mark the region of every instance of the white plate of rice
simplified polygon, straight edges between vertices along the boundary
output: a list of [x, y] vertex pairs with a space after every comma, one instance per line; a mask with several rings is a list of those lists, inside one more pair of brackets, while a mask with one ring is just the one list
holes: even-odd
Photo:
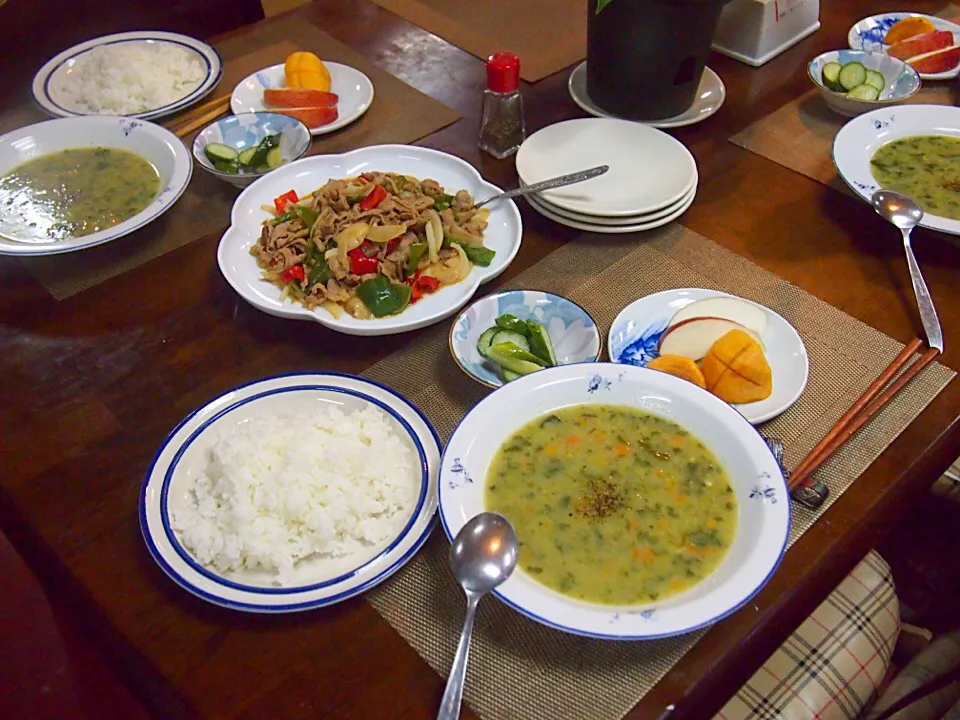
[[197, 102], [214, 89], [222, 73], [222, 62], [217, 52], [210, 45], [181, 34], [158, 31], [120, 33], [101, 37], [77, 45], [56, 55], [43, 66], [34, 78], [32, 92], [35, 101], [44, 112], [54, 116], [97, 115], [116, 115], [146, 119], [151, 119], [173, 114]]
[[385, 386], [354, 376], [331, 373], [303, 373], [268, 378], [227, 391], [188, 416], [165, 440], [147, 473], [140, 496], [140, 524], [149, 551], [161, 568], [178, 584], [200, 598], [225, 607], [252, 612], [280, 613], [313, 609], [345, 600], [373, 587], [403, 566], [422, 546], [432, 529], [437, 503], [440, 440], [429, 421], [412, 403]]

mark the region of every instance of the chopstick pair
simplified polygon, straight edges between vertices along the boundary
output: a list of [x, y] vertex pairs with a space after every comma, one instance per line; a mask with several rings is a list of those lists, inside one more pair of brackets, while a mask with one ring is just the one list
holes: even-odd
[[179, 117], [165, 124], [166, 127], [179, 137], [183, 138], [219, 117], [229, 109], [231, 96], [225, 95], [209, 101], [191, 110], [188, 114]]
[[[788, 481], [788, 487], [792, 493], [809, 489], [816, 484], [811, 477], [835, 452], [878, 413], [917, 375], [938, 356], [939, 350], [930, 347], [913, 363], [909, 364], [913, 356], [922, 346], [922, 341], [915, 338], [902, 350], [880, 376], [875, 379], [863, 394], [844, 414], [810, 453], [792, 472]], [[800, 497], [801, 493], [794, 494], [795, 498], [808, 505], [813, 505]]]

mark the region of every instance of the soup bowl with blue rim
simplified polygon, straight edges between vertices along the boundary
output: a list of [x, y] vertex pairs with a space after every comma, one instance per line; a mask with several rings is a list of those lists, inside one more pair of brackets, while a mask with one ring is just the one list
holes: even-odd
[[[528, 472], [519, 479], [531, 510], [515, 524], [520, 544], [517, 570], [493, 593], [508, 606], [540, 623], [564, 632], [601, 639], [642, 640], [680, 635], [711, 625], [746, 604], [772, 577], [785, 551], [790, 527], [790, 498], [780, 466], [758, 431], [734, 408], [685, 380], [647, 368], [607, 363], [581, 363], [550, 368], [514, 379], [477, 403], [454, 430], [442, 455], [439, 482], [439, 512], [445, 533], [451, 541], [471, 517], [494, 508], [486, 492], [492, 481], [501, 493], [506, 482], [499, 459], [501, 447], [522, 475], [527, 456], [516, 453], [515, 433], [538, 421], [557, 422], [555, 414], [581, 408], [600, 418], [599, 406], [617, 406], [616, 411], [652, 415], [674, 424], [701, 443], [725, 470], [730, 489], [736, 525], [726, 550], [715, 567], [696, 584], [656, 600], [617, 605], [585, 601], [552, 588], [537, 579], [545, 568], [525, 566], [525, 532], [532, 533], [535, 522], [562, 531], [549, 504], [551, 477]], [[670, 470], [661, 476], [647, 456], [653, 446], [648, 423], [637, 423], [623, 435], [639, 458], [636, 473], [613, 475], [620, 492], [641, 492], [633, 488], [641, 473], [654, 473], [648, 480], [669, 482]], [[635, 532], [629, 504], [599, 519], [583, 514], [568, 522], [622, 522], [623, 532]], [[605, 545], [590, 547], [590, 563], [602, 564]], [[680, 445], [673, 452], [681, 462], [696, 447]], [[601, 439], [585, 447], [593, 464]], [[530, 452], [560, 457], [547, 449], [530, 446]], [[604, 433], [601, 419], [593, 432]], [[573, 519], [577, 504], [568, 504]], [[673, 509], [681, 514], [686, 506]]]
[[487, 296], [466, 307], [456, 318], [449, 333], [449, 345], [451, 354], [460, 369], [473, 379], [491, 388], [497, 388], [505, 383], [500, 369], [496, 364], [482, 356], [477, 348], [480, 336], [485, 330], [495, 326], [497, 317], [509, 314], [523, 321], [532, 320], [543, 326], [549, 336], [559, 365], [596, 361], [601, 354], [602, 340], [596, 323], [586, 310], [572, 301], [551, 293], [532, 290], [511, 290]]
[[[922, 82], [917, 72], [905, 62], [881, 52], [844, 49], [826, 52], [814, 58], [808, 65], [808, 76], [829, 107], [837, 113], [850, 117], [881, 108], [893, 106], [903, 102], [917, 93], [920, 89]], [[859, 99], [842, 92], [832, 90], [826, 86], [823, 75], [823, 67], [834, 62], [844, 66], [857, 61], [867, 70], [878, 72], [883, 76], [885, 84], [876, 100]]]
[[273, 168], [260, 172], [245, 170], [235, 173], [221, 171], [214, 166], [206, 152], [207, 145], [214, 143], [226, 145], [239, 153], [248, 148], [255, 147], [267, 136], [280, 134], [279, 143], [283, 164], [292, 162], [302, 157], [310, 147], [311, 137], [309, 129], [299, 120], [279, 113], [263, 112], [253, 112], [228, 116], [215, 121], [200, 131], [193, 144], [193, 155], [195, 160], [204, 170], [237, 187], [245, 187], [277, 168]]

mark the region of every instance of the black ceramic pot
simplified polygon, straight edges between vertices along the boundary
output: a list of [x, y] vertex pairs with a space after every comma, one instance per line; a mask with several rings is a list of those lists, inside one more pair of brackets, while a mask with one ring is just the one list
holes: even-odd
[[684, 112], [692, 105], [711, 46], [722, 8], [730, 0], [612, 0], [597, 13], [597, 0], [588, 0], [587, 91], [593, 103], [611, 114], [635, 120], [655, 120], [673, 117]]

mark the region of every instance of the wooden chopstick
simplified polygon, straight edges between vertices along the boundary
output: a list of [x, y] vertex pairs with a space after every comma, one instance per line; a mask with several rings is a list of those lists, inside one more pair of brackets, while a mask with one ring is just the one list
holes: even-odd
[[215, 97], [199, 105], [193, 107], [162, 124], [168, 129], [172, 130], [196, 117], [204, 114], [216, 107], [220, 107], [226, 102], [230, 100], [230, 95], [221, 96]]
[[907, 366], [913, 355], [923, 345], [919, 339], [915, 339], [903, 349], [886, 369], [867, 389], [791, 474], [788, 484], [790, 490], [809, 484], [808, 479], [849, 439], [878, 413], [917, 375], [938, 356], [939, 351], [934, 348], [930, 348], [887, 387], [883, 389], [897, 373]]
[[229, 110], [230, 102], [230, 96], [224, 96], [208, 104], [205, 112], [193, 114], [189, 119], [169, 128], [175, 134], [179, 137], [183, 138], [212, 121]]

